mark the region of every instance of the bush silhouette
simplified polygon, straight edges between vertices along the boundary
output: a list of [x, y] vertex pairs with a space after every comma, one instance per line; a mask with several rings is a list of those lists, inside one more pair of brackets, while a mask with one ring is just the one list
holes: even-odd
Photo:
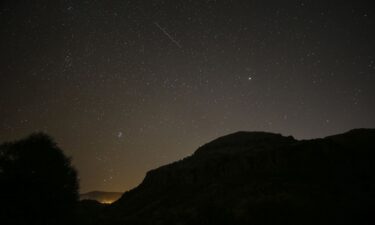
[[0, 212], [0, 224], [37, 224], [41, 225], [46, 224], [50, 225], [57, 224], [67, 224], [72, 218], [74, 207], [78, 200], [78, 183], [76, 170], [71, 165], [70, 159], [66, 157], [49, 135], [41, 133], [35, 133], [24, 139], [19, 141], [11, 142], [0, 145], [0, 197], [1, 201]]

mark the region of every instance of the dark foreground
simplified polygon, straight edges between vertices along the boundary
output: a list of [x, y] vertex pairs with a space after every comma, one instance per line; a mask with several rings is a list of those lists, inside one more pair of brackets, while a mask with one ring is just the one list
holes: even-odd
[[375, 129], [357, 129], [349, 132], [320, 139], [299, 141], [291, 137], [285, 137], [277, 134], [258, 132], [240, 132], [219, 138], [201, 147], [191, 156], [179, 161], [148, 172], [143, 182], [136, 188], [124, 194], [121, 199], [109, 206], [94, 210], [96, 217], [85, 222], [93, 224], [130, 224], [135, 225], [156, 224], [189, 224], [193, 225], [206, 224], [273, 224], [327, 224], [331, 225], [346, 224], [358, 225], [375, 224], [375, 173]]
[[136, 188], [123, 194], [119, 200], [109, 206], [90, 200], [78, 201], [78, 181], [75, 169], [70, 165], [70, 161], [47, 135], [37, 134], [17, 142], [7, 143], [0, 145], [0, 224], [9, 225], [33, 224], [48, 225], [78, 224], [83, 225], [201, 225], [218, 225], [222, 224], [235, 225], [247, 224], [258, 225], [290, 224], [301, 225], [325, 224], [334, 225], [366, 225], [375, 224], [375, 141], [375, 129], [356, 129], [349, 132], [320, 139], [308, 140], [297, 140], [277, 134], [261, 132], [239, 132], [219, 138], [201, 147], [191, 156], [184, 159], [148, 172], [143, 182]]

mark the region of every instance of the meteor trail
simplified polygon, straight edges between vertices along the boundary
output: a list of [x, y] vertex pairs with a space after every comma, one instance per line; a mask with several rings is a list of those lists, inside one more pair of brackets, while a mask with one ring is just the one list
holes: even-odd
[[167, 36], [167, 37], [180, 48], [181, 48], [183, 47], [179, 44], [180, 43], [176, 41], [169, 33], [156, 22], [153, 23]]

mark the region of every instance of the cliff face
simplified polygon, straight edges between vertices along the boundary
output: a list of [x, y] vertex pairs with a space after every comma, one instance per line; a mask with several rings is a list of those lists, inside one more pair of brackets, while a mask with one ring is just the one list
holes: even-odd
[[371, 171], [375, 171], [375, 146], [373, 141], [375, 137], [375, 129], [362, 129], [321, 139], [299, 141], [291, 137], [285, 137], [277, 134], [258, 132], [239, 132], [219, 138], [201, 147], [191, 156], [179, 161], [148, 172], [143, 182], [136, 188], [126, 193], [108, 209], [103, 217], [107, 224], [125, 223], [138, 224], [273, 224], [277, 223], [296, 224], [369, 224], [371, 212], [374, 208], [375, 176]]
[[186, 185], [198, 186], [202, 184], [213, 183], [217, 182], [221, 179], [231, 179], [235, 176], [249, 175], [255, 171], [264, 169], [271, 166], [275, 163], [270, 153], [273, 150], [279, 149], [284, 146], [297, 142], [291, 137], [284, 137], [280, 135], [260, 132], [239, 132], [219, 138], [199, 148], [193, 155], [182, 160], [159, 168], [148, 172], [141, 186], [159, 186], [160, 189], [171, 185], [184, 187]]

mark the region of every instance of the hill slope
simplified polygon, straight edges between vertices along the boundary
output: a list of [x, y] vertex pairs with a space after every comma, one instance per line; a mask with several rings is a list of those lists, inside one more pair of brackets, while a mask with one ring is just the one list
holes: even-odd
[[201, 147], [191, 156], [179, 161], [148, 172], [143, 182], [136, 188], [126, 193], [116, 202], [106, 209], [99, 220], [101, 224], [250, 224], [372, 224], [371, 216], [375, 207], [375, 176], [373, 172], [375, 163], [375, 129], [361, 129], [320, 139], [298, 141], [293, 138], [271, 133], [257, 132], [239, 132], [219, 138]]

